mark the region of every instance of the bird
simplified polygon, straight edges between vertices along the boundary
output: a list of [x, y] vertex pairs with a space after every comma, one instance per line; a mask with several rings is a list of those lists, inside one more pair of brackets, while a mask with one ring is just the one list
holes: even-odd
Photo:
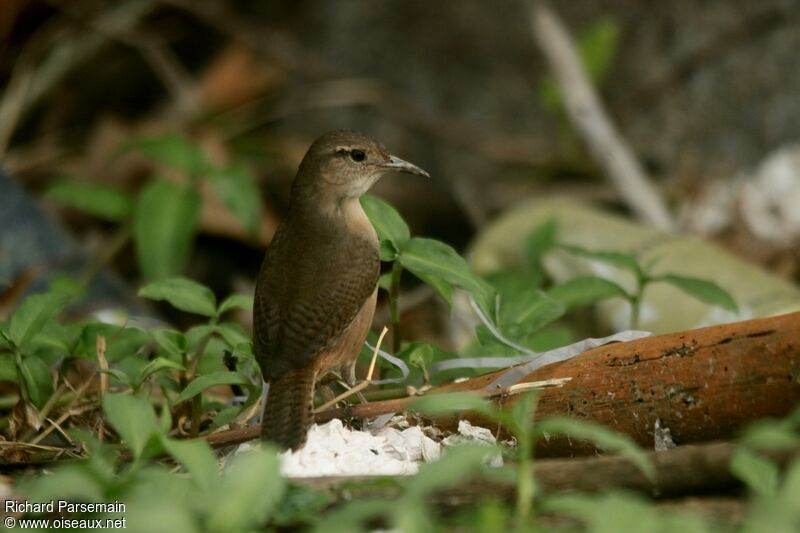
[[301, 162], [292, 184], [287, 212], [266, 251], [256, 282], [253, 311], [253, 340], [254, 354], [269, 388], [262, 417], [261, 438], [283, 450], [297, 450], [304, 446], [313, 420], [313, 401], [315, 382], [331, 370], [351, 370], [371, 327], [375, 309], [380, 268], [380, 252], [378, 236], [360, 204], [359, 198], [384, 174], [395, 171], [430, 177], [426, 171], [389, 153], [382, 144], [364, 134], [352, 131], [336, 130], [324, 134], [313, 142]]

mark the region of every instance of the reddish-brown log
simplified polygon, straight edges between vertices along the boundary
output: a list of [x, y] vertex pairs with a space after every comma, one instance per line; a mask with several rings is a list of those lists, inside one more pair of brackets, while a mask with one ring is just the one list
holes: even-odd
[[[729, 438], [746, 423], [759, 418], [783, 416], [800, 403], [800, 312], [785, 315], [752, 320], [606, 345], [586, 352], [572, 359], [542, 367], [524, 377], [520, 382], [532, 382], [571, 377], [563, 386], [542, 389], [535, 417], [563, 415], [596, 422], [628, 435], [645, 447], [653, 446], [656, 419], [669, 430], [675, 442], [681, 444]], [[334, 418], [367, 418], [407, 409], [413, 398], [403, 398], [330, 410], [317, 414], [318, 423]], [[595, 447], [580, 442], [552, 439], [539, 445], [537, 452], [541, 457], [591, 453]], [[505, 370], [476, 377], [465, 382], [439, 387], [428, 393], [482, 390]], [[258, 434], [249, 428], [208, 438], [218, 445], [240, 442]], [[437, 424], [453, 428], [461, 417], [486, 428], [495, 426], [475, 413], [462, 413], [456, 416], [436, 420]], [[501, 406], [508, 408], [519, 399], [519, 394], [498, 399]]]

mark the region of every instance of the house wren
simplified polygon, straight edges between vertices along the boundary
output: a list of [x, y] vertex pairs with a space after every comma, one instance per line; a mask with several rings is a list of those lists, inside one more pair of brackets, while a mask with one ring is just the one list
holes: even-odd
[[333, 131], [323, 135], [312, 144], [301, 163], [292, 186], [287, 215], [278, 228], [266, 253], [256, 284], [254, 307], [254, 352], [269, 390], [262, 422], [262, 438], [284, 448], [298, 449], [305, 444], [307, 432], [313, 421], [313, 394], [316, 380], [331, 370], [353, 365], [368, 332], [374, 315], [380, 266], [378, 238], [358, 199], [386, 172], [399, 171], [429, 177], [425, 171], [388, 153], [380, 143], [362, 134], [349, 131]]

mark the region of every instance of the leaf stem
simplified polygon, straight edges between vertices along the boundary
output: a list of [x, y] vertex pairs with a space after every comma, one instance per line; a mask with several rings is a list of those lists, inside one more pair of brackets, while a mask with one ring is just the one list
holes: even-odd
[[392, 268], [389, 295], [390, 315], [392, 334], [392, 349], [393, 353], [399, 353], [402, 341], [400, 327], [399, 297], [400, 289], [400, 282], [403, 268], [399, 261], [394, 260]]

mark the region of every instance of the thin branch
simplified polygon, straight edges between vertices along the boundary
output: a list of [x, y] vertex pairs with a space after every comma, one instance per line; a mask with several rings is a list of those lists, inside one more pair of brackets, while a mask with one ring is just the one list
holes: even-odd
[[576, 49], [564, 25], [545, 0], [533, 0], [531, 10], [531, 18], [534, 37], [550, 65], [562, 93], [567, 113], [595, 159], [601, 166], [620, 195], [639, 218], [664, 231], [673, 231], [674, 221], [661, 198], [607, 113], [584, 70]]

